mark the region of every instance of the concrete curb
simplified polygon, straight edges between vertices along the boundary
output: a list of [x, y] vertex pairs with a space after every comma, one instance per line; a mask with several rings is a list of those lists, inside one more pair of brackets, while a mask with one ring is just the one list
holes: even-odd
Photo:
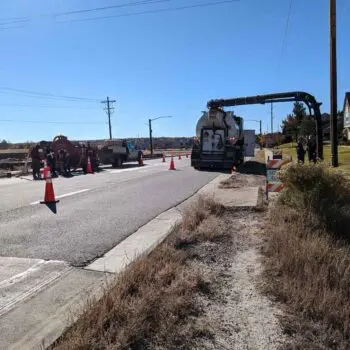
[[181, 213], [175, 208], [173, 208], [165, 212], [164, 212], [142, 227], [104, 255], [103, 257], [96, 260], [85, 268], [87, 270], [114, 273], [119, 273], [135, 260], [142, 255], [146, 255], [151, 251], [167, 237], [182, 220]]

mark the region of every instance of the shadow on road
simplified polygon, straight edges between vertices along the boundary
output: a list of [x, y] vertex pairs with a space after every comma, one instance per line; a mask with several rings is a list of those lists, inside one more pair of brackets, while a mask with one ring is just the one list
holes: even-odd
[[48, 203], [44, 204], [46, 205], [48, 209], [50, 209], [52, 213], [57, 214], [57, 207], [56, 203]]

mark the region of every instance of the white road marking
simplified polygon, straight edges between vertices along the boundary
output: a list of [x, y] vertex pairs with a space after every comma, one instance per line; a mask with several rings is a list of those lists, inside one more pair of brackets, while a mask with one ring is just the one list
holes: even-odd
[[[124, 169], [117, 169], [109, 171], [109, 173], [113, 174], [125, 172], [130, 171], [134, 171], [144, 169], [144, 167], [140, 166], [141, 167], [136, 167]], [[163, 163], [159, 163], [161, 164], [150, 164], [144, 166], [147, 168], [149, 168], [163, 165]]]
[[[60, 199], [63, 198], [77, 194], [86, 192], [90, 190], [91, 189], [83, 189], [81, 190], [80, 190], [72, 192], [67, 193], [62, 195], [56, 196], [56, 199]], [[40, 201], [37, 201], [30, 203], [30, 205], [36, 205], [40, 203]]]

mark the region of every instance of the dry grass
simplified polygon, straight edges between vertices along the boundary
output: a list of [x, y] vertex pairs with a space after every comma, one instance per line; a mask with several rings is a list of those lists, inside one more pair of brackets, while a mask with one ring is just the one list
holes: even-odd
[[317, 228], [325, 229], [336, 236], [350, 240], [350, 234], [349, 230], [350, 222], [350, 183], [346, 180], [342, 174], [331, 170], [323, 164], [313, 165], [292, 164], [280, 172], [279, 176], [286, 186], [286, 189], [280, 199], [280, 203], [285, 204], [293, 208], [297, 208], [305, 214], [307, 220]]
[[347, 190], [348, 184], [333, 174], [320, 167], [305, 167], [293, 165], [285, 170], [284, 178], [287, 185], [287, 190], [271, 211], [266, 230], [267, 239], [265, 248], [266, 258], [266, 290], [288, 306], [289, 316], [284, 319], [284, 324], [286, 332], [294, 336], [290, 348], [307, 349], [350, 349], [350, 248], [343, 238], [348, 236], [344, 234], [349, 228], [342, 229], [340, 224], [348, 223], [349, 217], [344, 210], [350, 203]]
[[265, 150], [258, 150], [257, 152], [256, 150], [255, 160], [258, 162], [265, 164]]
[[198, 243], [217, 239], [222, 235], [215, 224], [215, 215], [220, 215], [222, 208], [213, 202], [201, 199], [185, 213], [182, 227], [177, 229], [165, 242], [158, 247], [148, 256], [139, 259], [117, 278], [115, 282], [107, 288], [101, 300], [90, 302], [81, 318], [52, 348], [57, 349], [191, 349], [198, 337], [211, 337], [210, 332], [202, 322], [197, 320], [202, 311], [196, 296], [202, 293], [210, 293], [210, 288], [204, 276], [190, 264], [193, 252], [188, 249], [188, 244], [194, 245]]

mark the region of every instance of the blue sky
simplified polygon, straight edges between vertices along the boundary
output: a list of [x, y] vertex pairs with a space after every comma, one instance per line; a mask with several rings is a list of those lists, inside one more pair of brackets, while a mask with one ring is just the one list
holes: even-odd
[[[308, 91], [322, 102], [322, 112], [329, 111], [329, 63], [328, 0], [294, 0], [287, 33], [285, 31], [290, 0], [242, 0], [217, 6], [89, 21], [58, 23], [64, 21], [205, 3], [216, 0], [171, 0], [159, 3], [74, 15], [55, 17], [41, 15], [134, 2], [138, 0], [12, 0], [1, 2], [0, 37], [2, 51], [0, 58], [0, 138], [17, 141], [50, 139], [61, 133], [73, 139], [108, 138], [107, 117], [99, 102], [53, 100], [13, 93], [2, 88], [22, 89], [59, 95], [84, 97], [102, 100], [109, 96], [117, 101], [112, 123], [114, 137], [127, 137], [148, 136], [147, 119], [164, 115], [173, 115], [171, 119], [159, 120], [153, 124], [154, 136], [194, 136], [196, 122], [208, 99], [251, 95], [296, 90]], [[342, 108], [344, 93], [350, 90], [350, 45], [349, 34], [350, 0], [338, 0], [338, 109]], [[270, 125], [270, 107], [257, 105], [234, 108], [235, 113], [247, 119], [262, 119], [264, 132]], [[276, 104], [274, 108], [275, 128], [292, 108], [290, 104]], [[17, 23], [5, 24], [14, 17], [23, 17], [30, 20], [20, 28], [9, 28]], [[246, 122], [246, 128], [258, 128], [258, 123]], [[61, 124], [49, 124], [44, 121], [59, 121]], [[22, 121], [34, 121], [39, 123], [26, 123]]]

